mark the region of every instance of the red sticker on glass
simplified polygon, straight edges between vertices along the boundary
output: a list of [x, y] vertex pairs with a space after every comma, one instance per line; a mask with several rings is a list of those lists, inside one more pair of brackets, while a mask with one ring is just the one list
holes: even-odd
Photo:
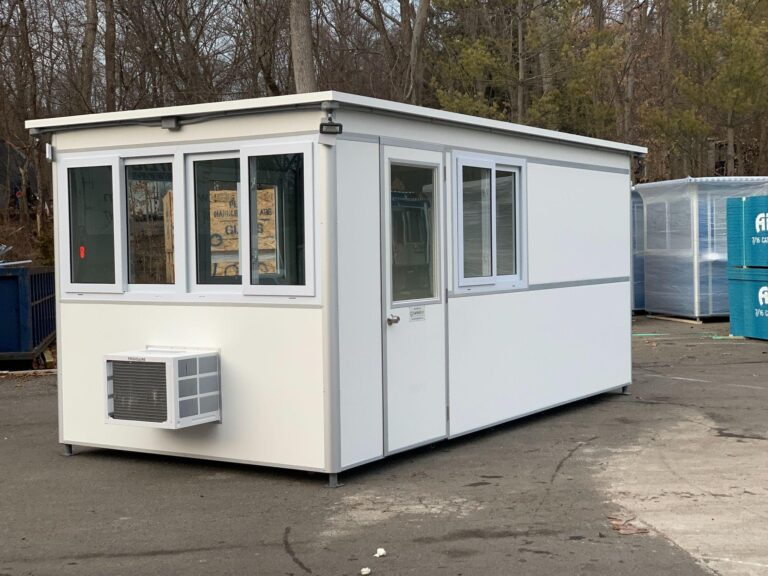
[[83, 245], [82, 244], [79, 248], [79, 255], [80, 259], [84, 259], [85, 257], [85, 246]]

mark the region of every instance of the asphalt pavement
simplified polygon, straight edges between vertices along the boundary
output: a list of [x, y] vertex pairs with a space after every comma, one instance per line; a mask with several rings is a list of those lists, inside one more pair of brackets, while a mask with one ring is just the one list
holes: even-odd
[[[368, 567], [373, 575], [595, 575], [756, 575], [768, 573], [768, 342], [728, 338], [728, 323], [688, 324], [640, 317], [633, 322], [634, 382], [628, 395], [607, 394], [459, 439], [399, 455], [341, 475], [342, 488], [327, 488], [324, 475], [114, 451], [80, 448], [74, 457], [65, 457], [57, 440], [55, 377], [0, 377], [0, 576], [181, 574], [190, 575], [353, 575]], [[385, 557], [373, 557], [379, 547], [386, 549]]]

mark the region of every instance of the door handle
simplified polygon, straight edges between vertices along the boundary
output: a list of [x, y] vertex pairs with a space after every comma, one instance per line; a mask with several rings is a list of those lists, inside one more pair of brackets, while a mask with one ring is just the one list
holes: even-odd
[[391, 314], [387, 317], [386, 321], [389, 326], [391, 326], [400, 322], [400, 317], [396, 315], [392, 314]]

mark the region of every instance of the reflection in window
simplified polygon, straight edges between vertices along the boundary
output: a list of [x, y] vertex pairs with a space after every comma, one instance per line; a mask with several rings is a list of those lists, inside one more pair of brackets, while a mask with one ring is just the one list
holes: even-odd
[[391, 165], [392, 269], [392, 287], [393, 301], [398, 301], [431, 298], [436, 296], [434, 282], [434, 168]]
[[174, 284], [174, 277], [173, 205], [172, 182], [172, 163], [158, 163], [126, 166], [127, 219], [128, 245], [128, 280], [130, 284]]
[[496, 238], [497, 276], [516, 275], [516, 217], [515, 194], [515, 172], [497, 170], [495, 175], [496, 189]]
[[115, 282], [114, 229], [112, 175], [112, 166], [94, 166], [92, 167], [70, 168], [68, 172], [69, 196], [71, 276], [73, 283], [111, 284]]
[[196, 228], [197, 278], [198, 284], [241, 284], [239, 265], [238, 196], [239, 178], [239, 161], [236, 157], [226, 159], [202, 160], [194, 162], [195, 212]]
[[492, 230], [491, 207], [491, 169], [468, 166], [464, 166], [462, 172], [463, 228], [463, 258], [464, 278], [488, 277], [492, 275]]
[[249, 158], [249, 211], [251, 256], [250, 254], [251, 285], [305, 285], [304, 188], [304, 154], [279, 154]]

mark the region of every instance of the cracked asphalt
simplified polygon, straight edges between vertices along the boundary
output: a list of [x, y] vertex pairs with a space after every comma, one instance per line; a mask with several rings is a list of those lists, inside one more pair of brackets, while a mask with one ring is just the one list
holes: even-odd
[[[65, 458], [57, 441], [55, 378], [0, 377], [0, 575], [118, 575], [122, 574], [353, 575], [368, 566], [374, 574], [506, 575], [510, 574], [721, 575], [726, 576], [768, 574], [768, 369], [768, 342], [728, 339], [728, 323], [689, 324], [640, 318], [633, 322], [634, 382], [629, 395], [604, 395], [463, 438], [406, 453], [341, 475], [342, 488], [328, 489], [323, 475], [92, 449], [78, 449], [75, 457]], [[379, 546], [388, 552], [384, 558], [372, 557]]]

